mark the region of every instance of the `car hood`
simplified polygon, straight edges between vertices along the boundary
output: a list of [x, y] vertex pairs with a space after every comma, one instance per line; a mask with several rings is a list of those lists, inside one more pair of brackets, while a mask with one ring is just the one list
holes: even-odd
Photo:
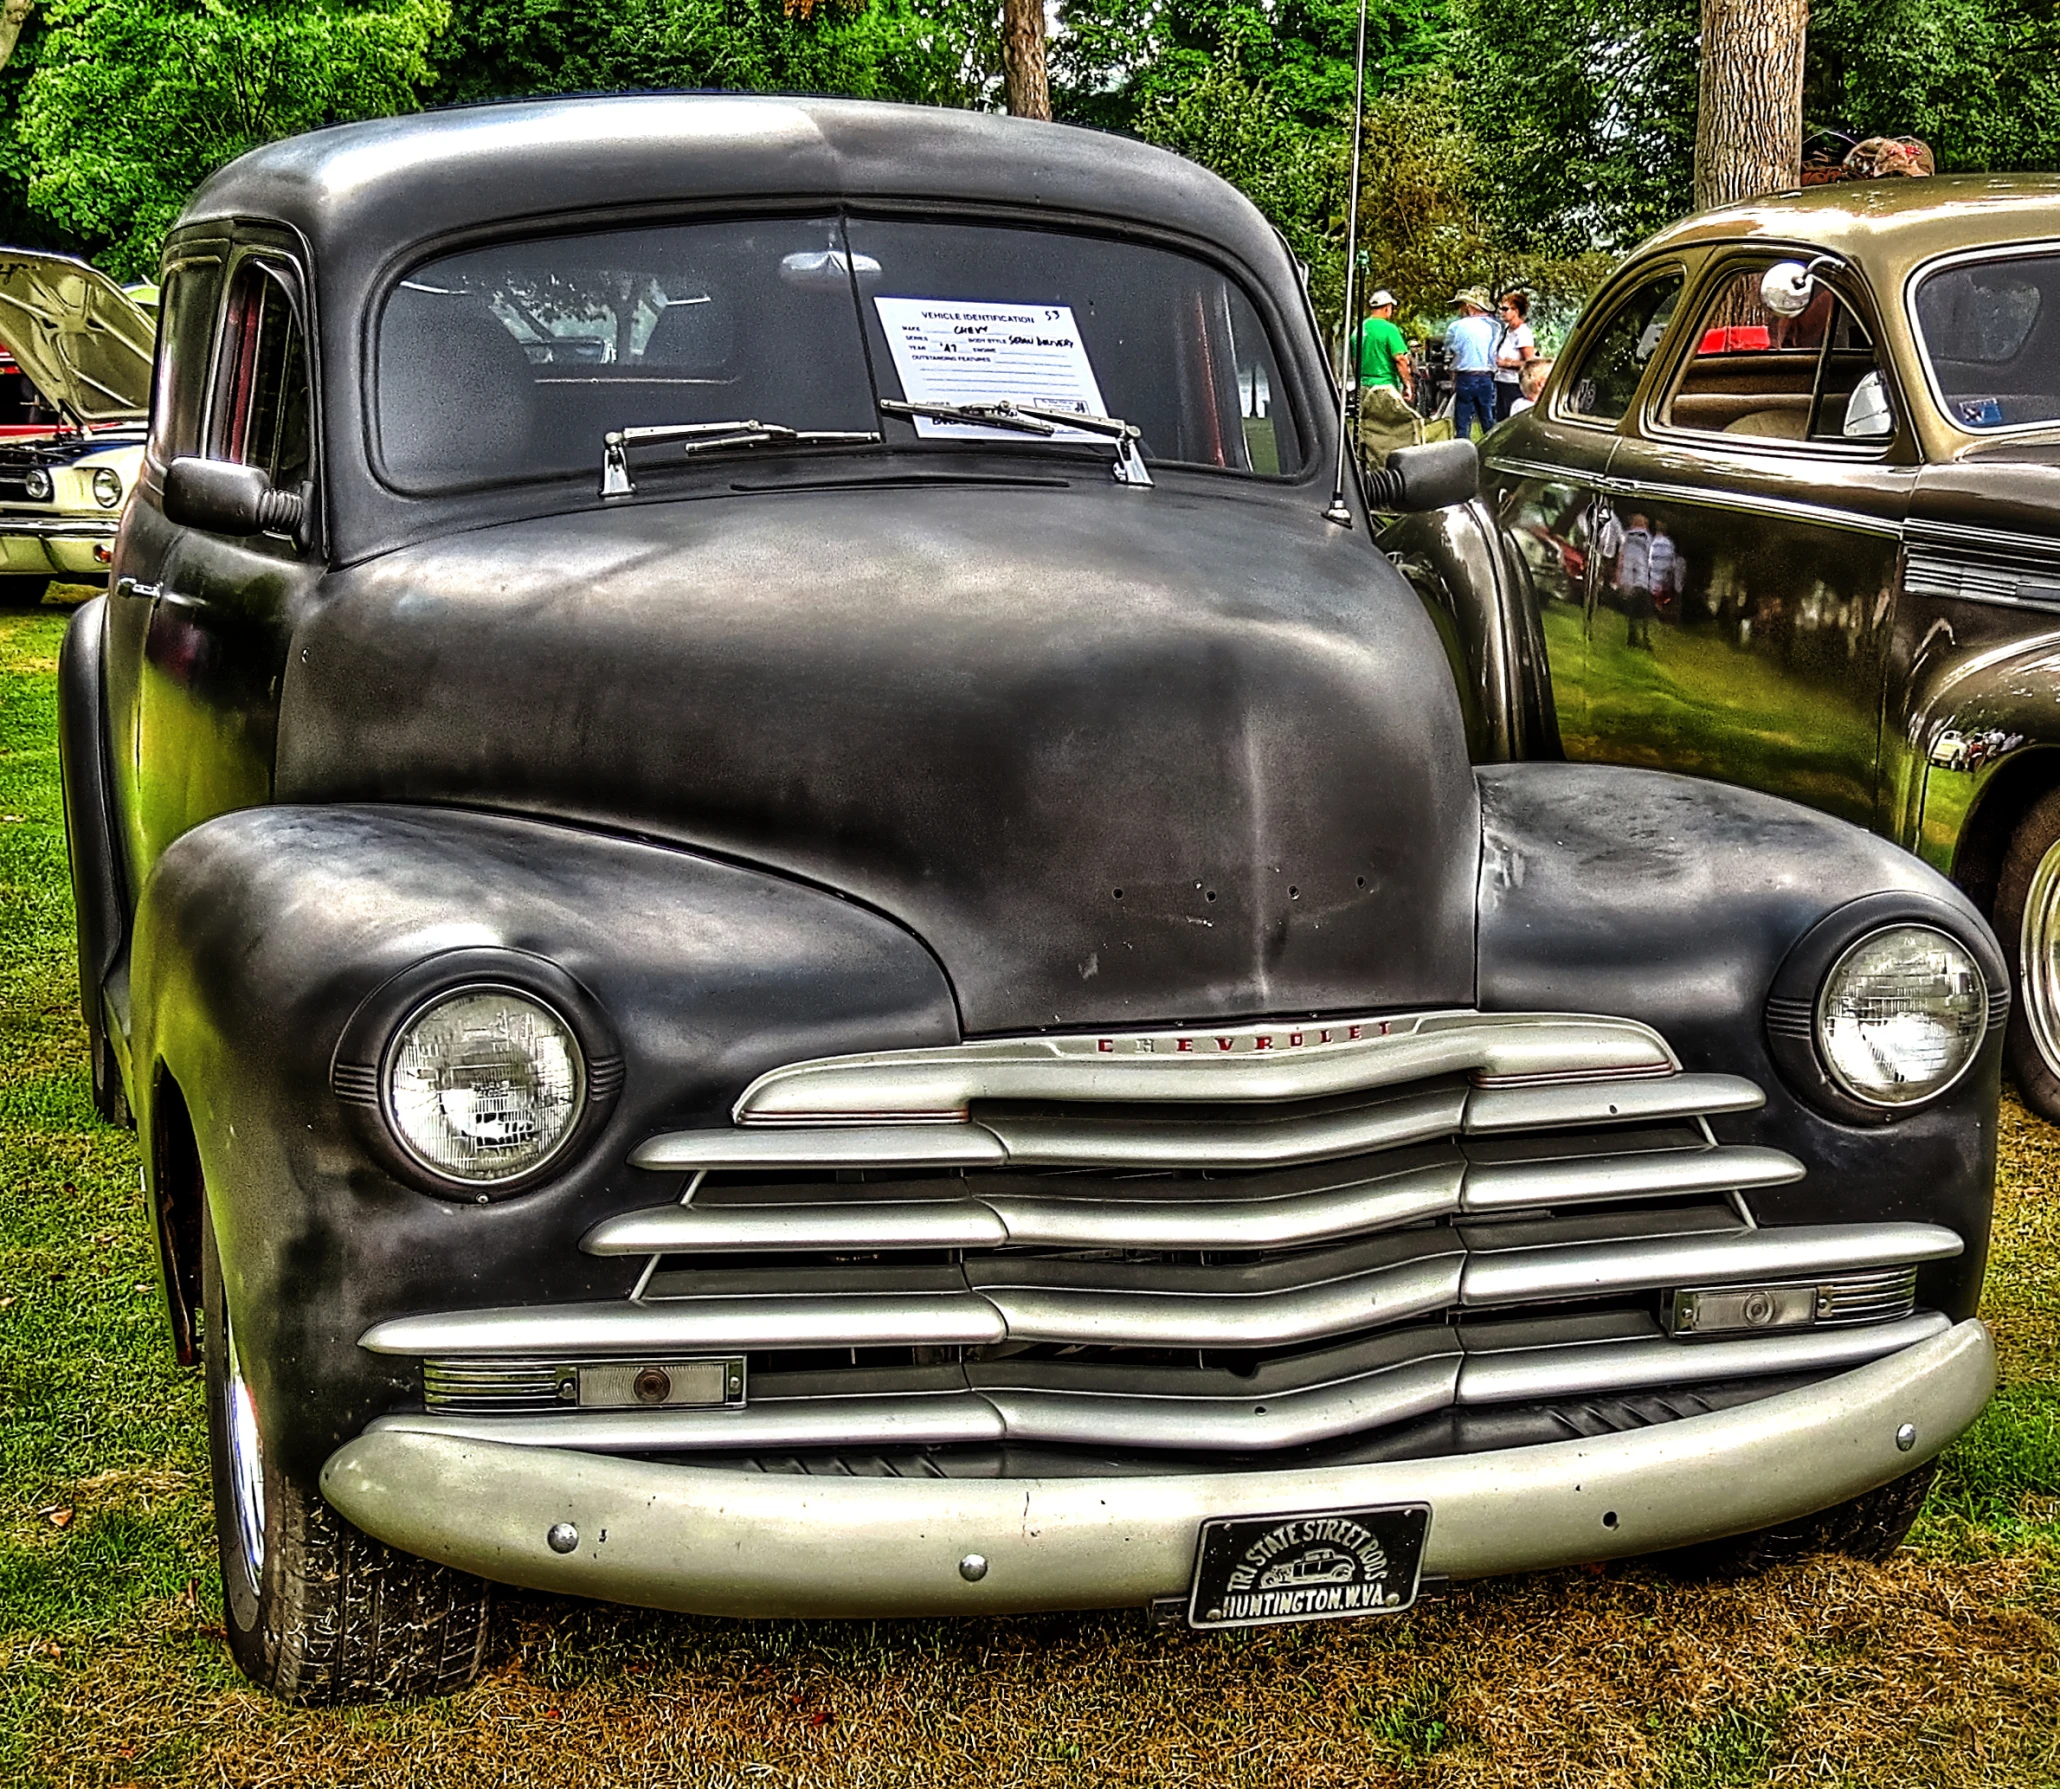
[[1168, 479], [1157, 488], [846, 487], [658, 502], [485, 529], [404, 550], [331, 577], [288, 652], [275, 785], [280, 801], [429, 801], [519, 811], [675, 841], [809, 879], [890, 914], [927, 942], [952, 980], [968, 1032], [1467, 1004], [1472, 1000], [1478, 802], [1448, 653], [1423, 606], [1364, 537], [1325, 524], [1306, 501], [1224, 487], [1184, 495]]
[[12, 248], [0, 250], [0, 341], [43, 395], [82, 424], [140, 419], [147, 413], [156, 324], [121, 288], [99, 270], [71, 257]]

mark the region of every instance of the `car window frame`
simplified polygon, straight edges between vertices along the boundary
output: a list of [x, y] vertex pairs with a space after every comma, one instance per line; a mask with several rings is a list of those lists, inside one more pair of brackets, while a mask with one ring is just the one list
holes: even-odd
[[2043, 254], [2060, 257], [2060, 236], [2048, 236], [1952, 250], [1918, 263], [1904, 277], [1902, 297], [1903, 313], [1934, 416], [1958, 437], [1969, 442], [1989, 443], [2028, 435], [2060, 431], [2060, 421], [2046, 420], [1969, 430], [1953, 418], [1932, 362], [1930, 348], [1917, 313], [1917, 290], [1932, 275], [1963, 265]]
[[164, 434], [172, 424], [165, 381], [169, 323], [181, 276], [211, 278], [217, 283], [208, 301], [199, 370], [187, 376], [199, 387], [193, 413], [195, 453], [205, 439], [215, 380], [215, 356], [233, 252], [230, 244], [219, 236], [183, 242], [173, 241], [159, 273], [160, 296], [144, 457], [145, 472], [159, 482], [180, 446]]
[[264, 535], [250, 537], [249, 544], [274, 548], [295, 559], [321, 554], [321, 522], [325, 464], [322, 383], [318, 358], [319, 346], [312, 300], [313, 282], [300, 254], [287, 245], [264, 240], [233, 242], [222, 258], [226, 263], [216, 301], [204, 403], [200, 414], [196, 457], [219, 459], [214, 449], [223, 371], [222, 358], [229, 345], [230, 308], [245, 267], [255, 261], [279, 281], [302, 337], [302, 352], [308, 396], [309, 463], [307, 486], [310, 496], [301, 527], [294, 539]]
[[[1621, 435], [1638, 417], [1656, 367], [1664, 363], [1671, 338], [1679, 326], [1680, 302], [1621, 416], [1607, 420], [1569, 409], [1575, 380], [1597, 338], [1638, 291], [1670, 272], [1680, 277], [1684, 296], [1692, 289], [1696, 268], [1687, 255], [1668, 254], [1648, 260], [1625, 272], [1589, 310], [1600, 322], [1579, 328], [1557, 358], [1546, 398], [1548, 416], [1554, 423], [1605, 435]], [[1564, 361], [1568, 370], [1562, 378], [1557, 363]]]
[[[1825, 268], [1817, 277], [1854, 314], [1869, 333], [1878, 371], [1886, 379], [1896, 424], [1894, 432], [1878, 441], [1736, 436], [1660, 420], [1664, 397], [1676, 391], [1692, 362], [1698, 336], [1692, 324], [1683, 324], [1679, 339], [1655, 357], [1663, 376], [1644, 390], [1637, 417], [1639, 438], [1670, 445], [1687, 446], [1721, 455], [1728, 444], [1740, 457], [1774, 453], [1847, 463], [1875, 463], [1893, 460], [1911, 437], [1911, 416], [1867, 281], [1845, 256], [1837, 256], [1838, 266]], [[1829, 256], [1830, 251], [1800, 243], [1768, 244], [1755, 239], [1730, 244], [1705, 259], [1678, 316], [1700, 318], [1723, 284], [1763, 258], [1767, 268], [1787, 259], [1808, 261]]]
[[[1297, 350], [1295, 313], [1277, 302], [1273, 286], [1260, 272], [1210, 238], [1097, 213], [1035, 211], [998, 203], [891, 203], [832, 196], [831, 210], [850, 221], [927, 222], [1088, 237], [1178, 254], [1211, 270], [1238, 289], [1261, 325], [1280, 382], [1270, 395], [1275, 405], [1284, 401], [1304, 452], [1297, 470], [1269, 473], [1181, 461], [1152, 461], [1154, 473], [1222, 480], [1264, 491], [1296, 490], [1327, 480], [1334, 453], [1324, 446], [1325, 430], [1334, 425], [1330, 396], [1313, 382]], [[432, 493], [413, 492], [394, 481], [381, 449], [377, 415], [377, 354], [386, 307], [402, 284], [438, 259], [507, 242], [749, 219], [820, 216], [824, 198], [818, 194], [807, 205], [780, 198], [758, 202], [729, 200], [618, 213], [602, 207], [575, 220], [522, 214], [412, 240], [388, 257], [372, 280], [355, 333], [355, 376], [360, 412], [361, 471], [386, 499], [417, 504], [476, 499], [498, 493], [573, 489], [583, 475], [564, 473], [471, 483]], [[954, 451], [1019, 450], [1015, 442], [959, 443]], [[712, 458], [707, 464], [726, 477], [735, 464]], [[1305, 304], [1307, 273], [1295, 262]]]

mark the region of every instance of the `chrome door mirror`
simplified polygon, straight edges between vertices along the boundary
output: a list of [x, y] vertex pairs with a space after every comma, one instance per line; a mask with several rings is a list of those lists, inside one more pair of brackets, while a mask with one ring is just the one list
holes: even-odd
[[1768, 270], [1761, 281], [1759, 298], [1766, 309], [1781, 317], [1796, 317], [1806, 310], [1816, 295], [1818, 273], [1842, 265], [1835, 257], [1821, 256], [1806, 264], [1795, 261], [1781, 261]]

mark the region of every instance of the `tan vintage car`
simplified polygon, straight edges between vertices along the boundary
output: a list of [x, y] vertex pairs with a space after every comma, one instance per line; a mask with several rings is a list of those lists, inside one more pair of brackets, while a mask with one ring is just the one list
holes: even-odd
[[0, 585], [19, 597], [51, 580], [104, 584], [121, 512], [141, 468], [156, 325], [152, 314], [101, 271], [71, 257], [21, 249], [0, 249], [0, 454]]
[[1686, 219], [1631, 255], [1584, 312], [1538, 405], [1487, 435], [1479, 504], [1399, 523], [1384, 543], [1416, 583], [1453, 609], [1467, 640], [1482, 755], [1565, 757], [1695, 772], [1797, 799], [1891, 837], [1952, 876], [1992, 918], [2018, 975], [2008, 1060], [2021, 1091], [2046, 1117], [2060, 1119], [2060, 178], [2016, 176], [1861, 182], [1805, 189]]

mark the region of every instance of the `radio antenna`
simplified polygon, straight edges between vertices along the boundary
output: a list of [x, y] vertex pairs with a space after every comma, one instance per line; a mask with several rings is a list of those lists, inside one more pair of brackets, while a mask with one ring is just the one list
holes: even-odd
[[1338, 443], [1334, 491], [1324, 518], [1335, 524], [1349, 526], [1353, 518], [1345, 496], [1349, 408], [1356, 371], [1355, 349], [1357, 237], [1360, 197], [1360, 175], [1366, 48], [1367, 0], [1360, 0], [1355, 61], [1355, 79], [1346, 253], [1346, 275], [1343, 312], [1345, 332], [1338, 405]]

